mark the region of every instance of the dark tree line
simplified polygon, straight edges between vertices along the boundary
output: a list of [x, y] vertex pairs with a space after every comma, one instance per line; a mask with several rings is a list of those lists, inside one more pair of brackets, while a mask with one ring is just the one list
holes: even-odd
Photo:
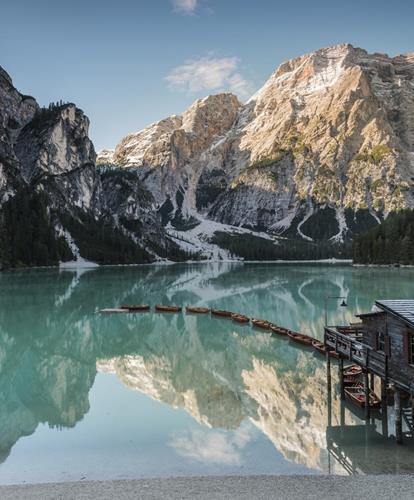
[[72, 259], [72, 254], [64, 238], [57, 237], [54, 229], [51, 223], [47, 208], [47, 197], [42, 193], [30, 192], [25, 188], [14, 197], [4, 204], [1, 214], [0, 260], [3, 267], [38, 266], [55, 265], [64, 260]]
[[278, 243], [256, 236], [247, 234], [237, 235], [232, 235], [222, 232], [215, 232], [212, 242], [230, 251], [233, 255], [241, 257], [247, 260], [315, 260], [331, 258], [350, 258], [351, 254], [351, 250], [350, 245], [345, 244], [341, 245], [324, 242], [315, 243], [302, 241], [297, 239], [279, 239]]
[[82, 256], [88, 260], [96, 262], [100, 264], [125, 264], [146, 263], [151, 261], [152, 259], [148, 253], [134, 242], [118, 228], [113, 225], [113, 221], [109, 220], [97, 220], [80, 212], [76, 218], [68, 215], [61, 216], [61, 220], [70, 233], [79, 249]]
[[353, 258], [355, 263], [368, 264], [414, 264], [414, 210], [407, 209], [402, 211], [390, 214], [387, 219], [375, 228], [359, 236], [354, 240], [353, 247]]

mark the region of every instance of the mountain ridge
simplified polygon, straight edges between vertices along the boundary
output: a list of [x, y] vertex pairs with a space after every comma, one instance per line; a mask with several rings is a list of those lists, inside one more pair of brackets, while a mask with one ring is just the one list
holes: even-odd
[[[390, 213], [414, 206], [414, 53], [391, 57], [342, 44], [321, 49], [283, 63], [273, 72], [265, 84], [243, 105], [233, 93], [222, 93], [198, 99], [182, 114], [165, 118], [121, 139], [114, 151], [106, 150], [97, 157], [89, 135], [89, 118], [73, 104], [57, 104], [41, 109], [35, 99], [18, 92], [4, 69], [0, 71], [0, 223], [3, 231], [0, 241], [0, 261], [2, 265], [43, 265], [81, 259], [101, 263], [133, 263], [163, 260], [265, 258], [320, 258], [349, 256], [349, 242], [357, 235], [376, 226]], [[248, 242], [247, 254], [242, 241]]]
[[[180, 145], [164, 136], [161, 141], [164, 148], [152, 155], [151, 144], [140, 142], [140, 132], [126, 136], [135, 140], [132, 154], [119, 142], [111, 161], [115, 165], [122, 156], [122, 168], [136, 167], [158, 203], [171, 205], [172, 220], [179, 211], [186, 217], [207, 217], [219, 222], [282, 235], [293, 229], [295, 236], [309, 241], [318, 239], [300, 229], [318, 213], [330, 213], [329, 218], [336, 221], [336, 232], [332, 232], [327, 239], [343, 241], [350, 237], [359, 223], [355, 219], [364, 218], [372, 227], [390, 211], [413, 206], [414, 152], [414, 113], [412, 80], [414, 76], [414, 53], [391, 57], [380, 53], [371, 54], [347, 43], [319, 50], [283, 63], [274, 71], [263, 87], [244, 104], [237, 107], [237, 115], [231, 126], [195, 158], [186, 156], [172, 182], [168, 153], [173, 145], [177, 155], [181, 154]], [[180, 191], [183, 198], [181, 205], [174, 199]], [[196, 101], [189, 109], [196, 109], [202, 99]], [[109, 160], [98, 155], [98, 164]], [[157, 122], [146, 129], [157, 127]]]

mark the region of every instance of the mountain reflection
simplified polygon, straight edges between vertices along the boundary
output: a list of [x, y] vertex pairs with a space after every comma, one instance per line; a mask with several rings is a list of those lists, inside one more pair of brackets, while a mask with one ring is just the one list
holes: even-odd
[[[349, 305], [347, 311], [339, 311], [336, 303], [329, 305], [329, 320], [334, 323], [352, 319], [355, 313], [370, 309], [374, 298], [401, 297], [401, 281], [389, 279], [386, 270], [356, 270], [351, 268], [222, 264], [103, 269], [77, 273], [48, 270], [17, 272], [0, 275], [1, 292], [0, 321], [0, 451], [2, 460], [6, 459], [12, 447], [20, 437], [32, 434], [41, 422], [53, 427], [74, 427], [89, 411], [89, 393], [98, 370], [114, 373], [126, 386], [173, 407], [183, 408], [197, 421], [217, 430], [209, 435], [197, 432], [172, 436], [170, 445], [185, 457], [237, 464], [238, 452], [250, 438], [245, 423], [250, 421], [269, 438], [278, 450], [290, 461], [318, 470], [327, 470], [326, 429], [328, 419], [325, 383], [326, 375], [324, 361], [310, 351], [295, 347], [284, 338], [271, 338], [268, 334], [215, 318], [147, 313], [104, 316], [96, 313], [100, 308], [130, 302], [200, 304], [229, 309], [256, 316], [321, 337], [323, 328], [323, 298], [327, 295], [345, 295]], [[339, 400], [333, 399], [333, 425], [339, 425]], [[233, 430], [234, 434], [229, 443], [219, 429]], [[374, 297], [370, 280], [375, 280], [376, 289]], [[408, 283], [414, 275], [405, 274]], [[406, 287], [408, 296], [414, 290]], [[348, 423], [354, 420], [349, 414]]]

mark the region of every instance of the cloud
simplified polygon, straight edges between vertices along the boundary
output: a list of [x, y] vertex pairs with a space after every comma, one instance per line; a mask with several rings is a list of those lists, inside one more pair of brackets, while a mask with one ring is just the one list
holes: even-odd
[[189, 15], [194, 13], [197, 7], [197, 0], [171, 0], [175, 11], [180, 13]]
[[241, 451], [248, 443], [252, 438], [250, 429], [241, 427], [236, 431], [232, 433], [226, 433], [222, 431], [207, 431], [194, 429], [174, 435], [169, 444], [179, 455], [189, 458], [208, 464], [232, 465], [238, 466], [242, 463]]
[[248, 97], [251, 93], [251, 85], [242, 75], [239, 70], [239, 59], [235, 57], [227, 58], [217, 58], [209, 56], [193, 60], [188, 60], [183, 64], [173, 69], [166, 78], [172, 88], [190, 93], [204, 92], [223, 90], [229, 90], [237, 94], [243, 99]]

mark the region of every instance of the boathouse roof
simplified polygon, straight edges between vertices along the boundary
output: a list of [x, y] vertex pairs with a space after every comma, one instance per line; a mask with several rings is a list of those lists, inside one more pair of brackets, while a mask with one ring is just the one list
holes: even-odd
[[375, 302], [378, 307], [387, 312], [389, 312], [401, 318], [405, 321], [409, 323], [414, 326], [414, 300], [379, 300]]

